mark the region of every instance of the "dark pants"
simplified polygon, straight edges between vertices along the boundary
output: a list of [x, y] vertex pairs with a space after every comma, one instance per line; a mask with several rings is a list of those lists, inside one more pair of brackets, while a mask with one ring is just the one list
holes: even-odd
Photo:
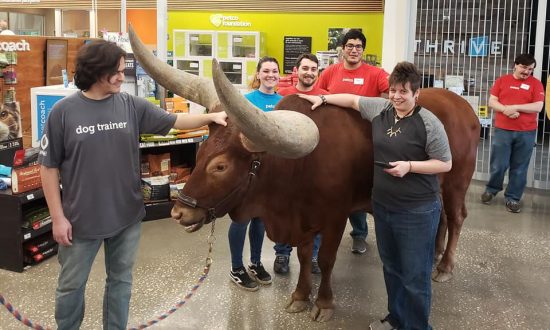
[[377, 244], [382, 264], [388, 299], [389, 319], [392, 325], [400, 329], [430, 329], [429, 320], [431, 305], [431, 272], [433, 264], [435, 239], [440, 217], [441, 207], [440, 201], [436, 200], [415, 208], [404, 210], [395, 210], [389, 209], [375, 202], [373, 206]]
[[258, 264], [261, 260], [261, 253], [263, 241], [265, 233], [265, 228], [263, 222], [258, 218], [253, 218], [252, 220], [242, 224], [232, 221], [228, 231], [228, 236], [231, 254], [232, 268], [234, 269], [244, 266], [242, 261], [243, 257], [244, 242], [246, 237], [246, 231], [249, 224], [250, 224], [249, 232], [250, 250], [251, 255], [250, 258], [251, 263]]

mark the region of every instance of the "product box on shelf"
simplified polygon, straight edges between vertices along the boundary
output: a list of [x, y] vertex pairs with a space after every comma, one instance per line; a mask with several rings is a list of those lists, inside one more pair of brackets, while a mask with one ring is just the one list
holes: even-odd
[[28, 149], [21, 149], [16, 151], [14, 156], [13, 167], [11, 175], [12, 185], [12, 192], [16, 194], [26, 192], [41, 187], [40, 166], [37, 161], [38, 155], [38, 148], [30, 148]]
[[28, 265], [34, 265], [39, 263], [56, 254], [57, 254], [58, 249], [58, 245], [56, 244], [40, 252], [30, 255], [27, 253], [25, 253], [23, 259], [25, 264]]
[[165, 98], [165, 100], [166, 110], [170, 112], [177, 113], [189, 113], [189, 102], [184, 98], [177, 96], [172, 97], [174, 98]]
[[170, 175], [171, 171], [170, 160], [170, 153], [164, 153], [160, 154], [150, 154], [142, 155], [141, 160], [141, 177], [145, 178], [157, 176], [163, 176]]
[[35, 163], [34, 165], [17, 168], [12, 168], [12, 192], [15, 194], [23, 193], [41, 187], [40, 170], [40, 165]]
[[166, 201], [170, 198], [170, 192], [169, 175], [165, 176], [159, 176], [146, 178], [142, 178], [142, 189], [144, 198], [144, 202], [148, 203]]

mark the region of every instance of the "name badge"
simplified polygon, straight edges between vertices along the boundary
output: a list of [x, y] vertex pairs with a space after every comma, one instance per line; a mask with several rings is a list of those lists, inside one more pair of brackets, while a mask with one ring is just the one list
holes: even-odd
[[354, 85], [363, 85], [364, 83], [364, 78], [354, 78]]
[[521, 84], [520, 88], [525, 90], [529, 90], [530, 88], [530, 86], [526, 84]]

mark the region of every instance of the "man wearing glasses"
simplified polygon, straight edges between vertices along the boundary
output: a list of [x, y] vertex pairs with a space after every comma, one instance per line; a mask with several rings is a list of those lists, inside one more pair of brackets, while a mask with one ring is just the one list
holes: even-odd
[[[382, 69], [368, 64], [363, 61], [363, 54], [366, 44], [366, 38], [362, 32], [358, 30], [352, 29], [345, 34], [342, 40], [343, 54], [343, 61], [339, 63], [331, 65], [324, 70], [319, 79], [317, 86], [322, 89], [327, 90], [330, 94], [345, 93], [353, 94], [370, 97], [378, 97], [388, 92], [389, 87], [388, 78], [388, 74]], [[367, 221], [367, 214], [361, 211], [352, 213], [349, 217], [351, 225], [353, 229], [350, 234], [353, 240], [352, 248], [352, 252], [358, 254], [362, 254], [366, 252], [367, 245], [366, 240], [368, 232]]]

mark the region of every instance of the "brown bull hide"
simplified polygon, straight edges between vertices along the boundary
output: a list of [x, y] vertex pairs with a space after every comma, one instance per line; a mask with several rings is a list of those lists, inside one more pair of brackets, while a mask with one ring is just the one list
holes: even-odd
[[[199, 150], [196, 167], [182, 193], [197, 199], [202, 208], [191, 208], [176, 202], [171, 214], [191, 231], [199, 229], [206, 220], [206, 208], [215, 207], [218, 217], [228, 213], [233, 220], [242, 221], [259, 216], [264, 222], [268, 236], [272, 241], [289, 243], [297, 247], [301, 267], [298, 283], [287, 311], [296, 312], [306, 309], [311, 289], [311, 257], [314, 236], [320, 232], [322, 236], [322, 244], [319, 253], [319, 263], [322, 273], [322, 277], [316, 302], [312, 311], [312, 317], [320, 322], [330, 319], [334, 309], [332, 292], [330, 283], [331, 273], [348, 216], [352, 211], [361, 210], [371, 211], [371, 194], [373, 166], [371, 127], [369, 122], [361, 119], [358, 112], [329, 105], [312, 112], [308, 102], [294, 95], [286, 97], [277, 105], [277, 109], [289, 109], [303, 113], [310, 117], [319, 128], [320, 139], [318, 145], [312, 153], [300, 159], [285, 159], [266, 153], [250, 153], [243, 147], [238, 136], [239, 132], [230, 121], [227, 128], [217, 127]], [[479, 122], [469, 104], [459, 96], [441, 89], [423, 89], [420, 94], [419, 103], [436, 114], [443, 123], [448, 134], [453, 158], [453, 170], [441, 176], [444, 211], [437, 241], [437, 254], [445, 252], [434, 276], [438, 281], [450, 278], [460, 229], [466, 213], [464, 198], [474, 169], [477, 144], [479, 137]], [[262, 162], [258, 172], [254, 177], [248, 174], [254, 160]], [[447, 250], [444, 246], [447, 223], [449, 231]]]

